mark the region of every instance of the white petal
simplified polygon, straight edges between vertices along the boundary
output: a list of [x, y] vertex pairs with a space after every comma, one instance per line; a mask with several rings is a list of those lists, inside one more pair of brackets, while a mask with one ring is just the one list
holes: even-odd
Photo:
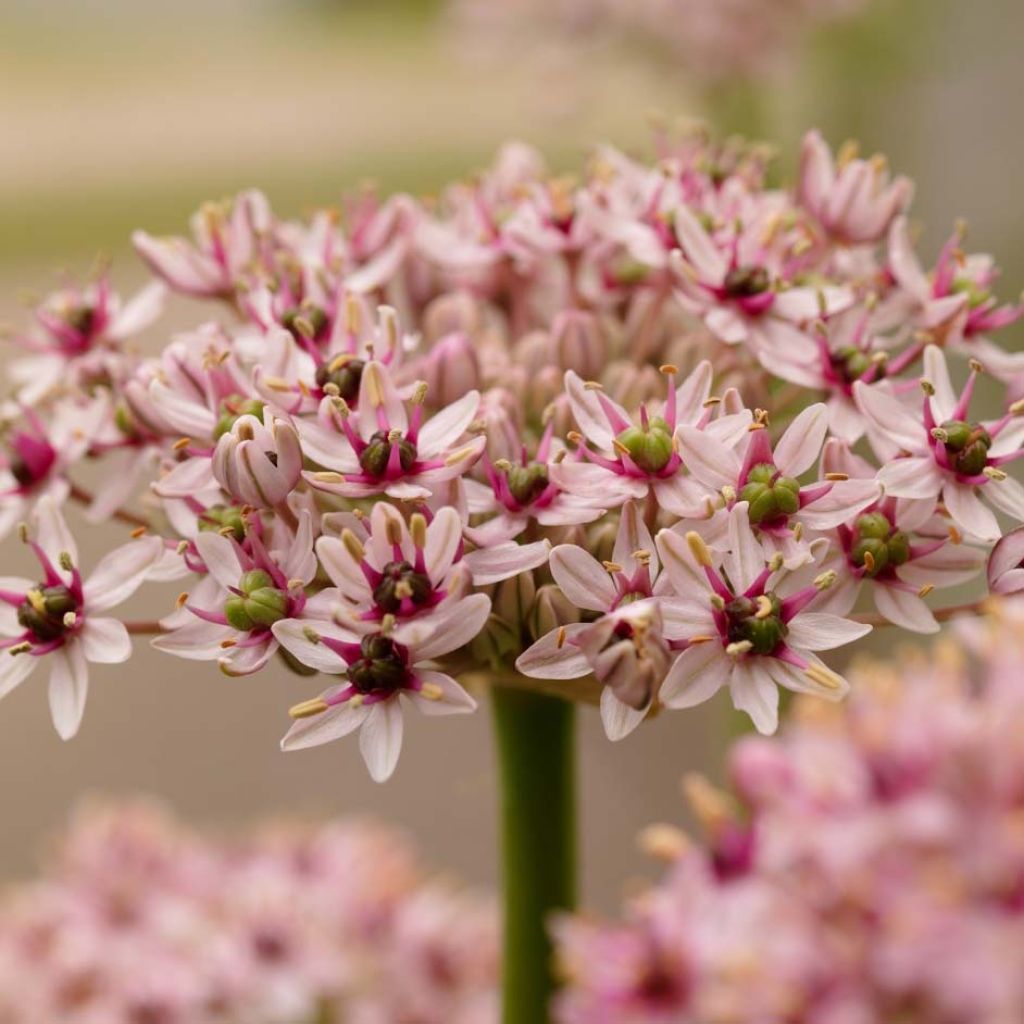
[[836, 482], [827, 493], [801, 510], [799, 516], [806, 526], [813, 530], [824, 530], [836, 527], [881, 497], [881, 488], [876, 480], [851, 479]]
[[479, 549], [466, 555], [463, 560], [470, 571], [475, 585], [484, 586], [499, 582], [528, 570], [536, 568], [548, 562], [551, 550], [549, 541], [546, 539], [528, 544], [520, 544], [514, 541], [493, 545]]
[[929, 345], [924, 349], [923, 362], [923, 378], [931, 383], [935, 392], [930, 398], [930, 404], [935, 421], [940, 424], [952, 418], [957, 401], [950, 377], [945, 356], [937, 346]]
[[942, 481], [940, 472], [931, 456], [911, 457], [894, 459], [884, 464], [879, 471], [878, 480], [889, 495], [899, 498], [918, 499], [929, 499], [936, 498], [941, 487]]
[[589, 554], [578, 546], [570, 544], [555, 546], [550, 555], [550, 568], [553, 577], [567, 598], [579, 608], [605, 612], [610, 609], [616, 598], [617, 591], [608, 572]]
[[428, 660], [455, 650], [472, 640], [483, 629], [491, 610], [490, 598], [484, 594], [474, 594], [451, 602], [433, 623], [434, 627], [429, 637], [417, 643], [413, 640], [413, 656], [416, 661]]
[[431, 579], [436, 580], [443, 578], [455, 557], [462, 537], [462, 523], [458, 513], [454, 508], [446, 507], [440, 509], [428, 528], [424, 555], [427, 572]]
[[62, 553], [68, 553], [73, 563], [77, 564], [78, 558], [77, 547], [61, 511], [54, 499], [47, 496], [39, 500], [33, 514], [33, 523], [35, 530], [35, 540], [53, 563], [55, 568], [59, 568], [59, 560]]
[[195, 618], [190, 615], [192, 621], [163, 635], [154, 638], [151, 642], [151, 646], [166, 653], [191, 660], [213, 660], [223, 655], [222, 641], [232, 637], [235, 633], [231, 628]]
[[923, 600], [915, 594], [898, 588], [879, 584], [873, 588], [874, 601], [879, 613], [889, 621], [900, 627], [917, 633], [926, 634], [938, 632], [940, 627], [934, 616]]
[[417, 669], [416, 675], [422, 683], [439, 688], [442, 694], [441, 699], [431, 699], [413, 691], [405, 691], [407, 695], [417, 707], [420, 712], [427, 716], [443, 716], [470, 713], [476, 710], [477, 702], [455, 679], [441, 672]]
[[914, 417], [884, 385], [866, 385], [858, 380], [853, 386], [854, 397], [858, 407], [878, 433], [895, 448], [915, 452], [923, 451], [928, 445], [928, 439], [923, 422]]
[[350, 702], [345, 702], [330, 708], [319, 715], [297, 720], [282, 740], [280, 745], [282, 750], [289, 751], [304, 749], [323, 744], [348, 735], [360, 726], [366, 719], [370, 709], [352, 706]]
[[582, 677], [590, 673], [591, 668], [585, 656], [572, 642], [573, 637], [590, 628], [590, 624], [576, 623], [565, 626], [564, 643], [559, 644], [560, 629], [555, 629], [546, 634], [518, 657], [515, 667], [521, 674], [534, 678], [547, 679], [570, 679]]
[[400, 754], [403, 734], [403, 718], [399, 701], [392, 698], [376, 704], [370, 708], [359, 734], [359, 747], [371, 777], [378, 783], [385, 782], [393, 774]]
[[149, 571], [162, 558], [165, 548], [162, 540], [157, 537], [144, 537], [117, 548], [103, 557], [85, 583], [84, 592], [89, 612], [105, 611], [121, 603], [134, 593], [145, 580]]
[[728, 521], [729, 552], [725, 559], [734, 593], [739, 594], [745, 592], [765, 568], [765, 559], [764, 550], [758, 542], [749, 521], [748, 502], [736, 502], [729, 514]]
[[994, 514], [982, 503], [974, 487], [953, 481], [947, 481], [943, 487], [942, 495], [943, 501], [951, 517], [966, 534], [987, 541], [995, 541], [1000, 537], [1001, 532]]
[[27, 678], [42, 659], [26, 654], [11, 655], [8, 650], [1, 650], [0, 655], [0, 700], [11, 692]]
[[605, 687], [602, 691], [600, 701], [600, 711], [602, 722], [607, 738], [613, 742], [621, 740], [635, 730], [646, 716], [649, 708], [635, 709], [621, 701], [617, 698], [609, 687]]
[[81, 640], [85, 656], [88, 661], [96, 663], [113, 664], [125, 662], [131, 656], [132, 648], [131, 638], [123, 623], [113, 618], [88, 616], [81, 631]]
[[352, 643], [358, 643], [358, 636], [331, 623], [298, 619], [283, 619], [272, 625], [272, 632], [280, 644], [301, 663], [324, 673], [337, 674], [344, 670], [346, 663], [342, 657], [325, 645], [308, 638], [305, 631], [310, 628], [319, 634]]
[[666, 707], [677, 709], [693, 707], [711, 698], [727, 681], [733, 666], [717, 639], [712, 640], [689, 647], [677, 657], [661, 686], [659, 698]]
[[201, 531], [194, 540], [200, 556], [210, 573], [222, 587], [229, 589], [238, 587], [243, 572], [234, 541], [213, 531]]
[[54, 727], [62, 739], [69, 740], [77, 733], [83, 716], [88, 688], [88, 668], [81, 646], [71, 641], [52, 654], [52, 666], [49, 684], [49, 701]]
[[452, 447], [464, 434], [476, 415], [479, 407], [479, 392], [471, 391], [457, 401], [443, 409], [425, 423], [419, 433], [417, 448], [422, 458], [431, 458]]
[[689, 424], [698, 420], [704, 411], [704, 403], [709, 398], [713, 375], [713, 367], [709, 361], [703, 360], [676, 389], [676, 405], [677, 423]]
[[770, 674], [757, 657], [748, 657], [735, 664], [729, 684], [734, 707], [747, 713], [757, 730], [764, 735], [772, 735], [778, 728], [778, 689]]
[[719, 250], [714, 241], [685, 204], [679, 204], [676, 208], [674, 223], [676, 235], [684, 252], [703, 283], [717, 285], [724, 279], [727, 267], [726, 258]]
[[798, 477], [811, 467], [817, 459], [823, 445], [828, 428], [828, 408], [822, 403], [817, 403], [806, 408], [797, 416], [785, 431], [773, 450], [775, 465], [787, 476]]
[[1016, 480], [1011, 477], [1001, 480], [991, 480], [984, 485], [983, 494], [990, 504], [1012, 518], [1018, 523], [1024, 522], [1024, 487]]
[[729, 485], [735, 485], [740, 471], [740, 459], [734, 450], [706, 432], [684, 424], [677, 431], [680, 442], [680, 453], [686, 466], [695, 477], [703, 483], [716, 490]]
[[793, 646], [813, 651], [833, 649], [851, 642], [862, 637], [871, 631], [871, 627], [833, 614], [818, 612], [802, 612], [788, 623], [789, 629], [788, 640]]

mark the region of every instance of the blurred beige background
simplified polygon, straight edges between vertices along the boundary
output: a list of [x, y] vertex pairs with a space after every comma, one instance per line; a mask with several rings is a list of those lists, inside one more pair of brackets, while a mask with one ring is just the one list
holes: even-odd
[[[174, 13], [149, 3], [16, 3], [0, 0], [0, 321], [24, 323], [23, 298], [52, 288], [60, 268], [85, 275], [98, 251], [113, 255], [116, 283], [127, 292], [143, 277], [125, 242], [132, 227], [177, 232], [200, 200], [258, 184], [284, 214], [331, 202], [366, 179], [419, 192], [484, 163], [502, 140], [515, 135], [540, 144], [556, 166], [569, 166], [599, 139], [641, 149], [650, 112], [694, 114], [694, 99], [655, 68], [606, 62], [573, 73], [554, 65], [462, 61], [431, 25], [427, 3], [344, 5], [225, 0], [178, 4]], [[192, 820], [230, 827], [260, 815], [283, 813], [368, 813], [404, 823], [417, 835], [427, 861], [485, 884], [495, 880], [495, 784], [488, 712], [463, 720], [410, 721], [402, 760], [393, 782], [381, 788], [368, 781], [354, 742], [286, 756], [276, 750], [288, 705], [308, 694], [309, 682], [275, 672], [229, 681], [208, 665], [165, 659], [141, 645], [132, 662], [95, 673], [84, 727], [73, 744], [61, 744], [50, 727], [43, 676], [27, 683], [0, 706], [0, 878], [24, 871], [82, 793], [155, 793]], [[917, 217], [928, 224], [926, 251], [931, 251], [960, 214], [970, 221], [969, 247], [994, 252], [1006, 270], [1003, 294], [1010, 298], [1024, 284], [1024, 227], [1019, 190], [1024, 143], [1018, 128], [1024, 7], [1018, 0], [878, 0], [861, 26], [818, 39], [807, 61], [779, 83], [770, 126], [791, 164], [802, 128], [819, 124], [835, 144], [852, 134], [918, 180]], [[719, 705], [662, 717], [619, 746], [606, 742], [593, 709], [582, 710], [580, 741], [585, 904], [614, 905], [626, 879], [647, 867], [633, 845], [640, 826], [682, 816], [677, 780], [692, 766], [715, 770], [729, 716]], [[133, 618], [160, 612], [174, 591], [141, 595]], [[2, 546], [2, 573], [29, 567], [15, 540]], [[180, 303], [169, 323], [186, 324], [195, 311]]]

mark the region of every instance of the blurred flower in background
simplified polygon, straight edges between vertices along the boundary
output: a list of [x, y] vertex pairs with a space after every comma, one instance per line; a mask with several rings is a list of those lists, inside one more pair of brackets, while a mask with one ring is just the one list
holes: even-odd
[[350, 821], [310, 828], [278, 826], [228, 842], [187, 830], [164, 811], [139, 801], [85, 806], [74, 819], [48, 870], [37, 880], [13, 889], [0, 907], [0, 1020], [5, 1024], [313, 1024], [386, 1024], [483, 1024], [496, 1019], [497, 919], [489, 901], [444, 881], [427, 877], [404, 833], [381, 826]]
[[560, 921], [561, 960], [572, 985], [562, 998], [558, 1018], [564, 1024], [658, 1024], [669, 1021], [799, 1021], [803, 1024], [868, 1024], [882, 1020], [934, 1024], [1014, 1024], [1024, 1003], [1024, 709], [1018, 666], [1024, 653], [1024, 606], [1017, 600], [994, 606], [989, 617], [957, 620], [954, 638], [929, 655], [909, 652], [892, 664], [865, 664], [852, 674], [852, 694], [843, 705], [803, 702], [780, 736], [770, 742], [749, 736], [733, 747], [729, 762], [733, 793], [717, 790], [701, 777], [689, 776], [684, 786], [705, 834], [698, 846], [668, 825], [645, 832], [646, 845], [673, 864], [664, 880], [631, 903], [625, 922], [611, 925], [580, 918]]

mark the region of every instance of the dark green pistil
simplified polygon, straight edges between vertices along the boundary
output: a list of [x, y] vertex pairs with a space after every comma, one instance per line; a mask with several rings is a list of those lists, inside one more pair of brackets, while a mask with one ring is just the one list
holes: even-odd
[[724, 610], [727, 620], [727, 638], [730, 643], [750, 642], [753, 654], [772, 655], [787, 636], [788, 629], [781, 617], [781, 602], [775, 593], [769, 591], [764, 595], [770, 606], [767, 613], [763, 613], [764, 601], [745, 597], [738, 597], [727, 603]]
[[26, 598], [16, 611], [19, 624], [33, 635], [36, 640], [43, 642], [55, 640], [65, 635], [69, 628], [64, 621], [65, 615], [78, 611], [78, 603], [69, 589], [64, 585], [46, 586], [39, 584], [34, 593], [35, 599]]
[[[850, 384], [860, 379], [871, 369], [873, 362], [869, 354], [854, 346], [845, 346], [831, 354], [830, 360], [833, 369], [842, 379], [846, 383]], [[876, 378], [884, 375], [883, 367], [879, 365], [876, 371]]]
[[385, 612], [397, 612], [401, 606], [403, 592], [417, 607], [427, 602], [434, 590], [428, 575], [416, 571], [408, 561], [393, 561], [384, 566], [381, 580], [374, 589], [373, 596], [376, 605]]
[[74, 330], [83, 335], [87, 336], [92, 333], [95, 323], [95, 310], [92, 306], [82, 305], [71, 308], [64, 318], [66, 323]]
[[908, 536], [901, 530], [894, 530], [888, 518], [880, 512], [863, 514], [857, 519], [851, 551], [851, 558], [856, 565], [864, 567], [867, 575], [873, 578], [908, 561], [910, 557], [910, 545]]
[[768, 290], [770, 286], [770, 279], [768, 273], [763, 267], [751, 266], [742, 266], [735, 268], [727, 273], [723, 285], [725, 291], [728, 297], [737, 299], [753, 297]]
[[747, 482], [740, 492], [739, 499], [749, 503], [748, 516], [752, 525], [770, 525], [778, 523], [799, 510], [799, 495], [800, 485], [796, 479], [782, 476], [772, 464], [763, 463], [753, 466], [748, 475]]
[[[382, 477], [387, 469], [391, 455], [392, 443], [386, 431], [378, 430], [371, 437], [359, 457], [360, 466], [367, 475], [376, 478]], [[402, 470], [408, 472], [416, 462], [417, 454], [416, 446], [405, 437], [401, 437], [397, 442], [400, 455], [400, 463]]]
[[982, 473], [988, 462], [988, 453], [992, 443], [992, 438], [986, 429], [979, 424], [956, 420], [943, 422], [941, 429], [944, 435], [944, 444], [952, 466], [958, 473], [967, 476], [976, 476]]
[[231, 627], [244, 632], [260, 629], [266, 629], [288, 615], [289, 600], [286, 592], [275, 587], [269, 574], [262, 570], [250, 570], [243, 575], [239, 584], [240, 595], [235, 593], [226, 599], [223, 611]]
[[317, 370], [315, 377], [316, 383], [322, 390], [327, 384], [332, 384], [337, 388], [339, 396], [347, 402], [353, 402], [357, 399], [365, 363], [362, 359], [351, 359], [332, 369], [333, 363], [320, 366]]
[[507, 482], [510, 492], [515, 500], [521, 505], [528, 505], [538, 497], [548, 485], [548, 473], [546, 465], [532, 461], [527, 466], [515, 465], [510, 468], [507, 473]]
[[318, 341], [328, 325], [328, 318], [324, 310], [315, 304], [310, 303], [302, 306], [289, 309], [282, 314], [281, 323], [294, 337], [306, 336]]
[[393, 692], [403, 687], [409, 678], [405, 659], [390, 638], [379, 635], [371, 635], [363, 638], [361, 642], [361, 657], [350, 666], [348, 672], [349, 681], [362, 693], [371, 693], [377, 691]]

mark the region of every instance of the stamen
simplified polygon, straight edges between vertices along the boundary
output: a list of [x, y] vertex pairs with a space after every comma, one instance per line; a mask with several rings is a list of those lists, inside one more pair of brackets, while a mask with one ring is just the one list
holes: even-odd
[[927, 596], [935, 589], [934, 585], [929, 583], [921, 586], [917, 592], [918, 598], [923, 598]]
[[828, 689], [835, 690], [840, 690], [842, 687], [842, 683], [839, 677], [833, 672], [822, 665], [816, 664], [810, 664], [804, 670], [804, 674], [811, 680]]
[[362, 543], [351, 529], [345, 528], [342, 532], [340, 538], [347, 551], [358, 562], [364, 561], [365, 549]]
[[765, 595], [761, 595], [756, 599], [757, 609], [754, 614], [755, 619], [764, 619], [768, 617], [772, 614], [772, 604], [770, 599]]
[[711, 568], [713, 564], [711, 553], [702, 537], [694, 531], [689, 531], [686, 535], [686, 540], [692, 555], [697, 563], [704, 568]]
[[746, 640], [729, 643], [725, 649], [725, 653], [734, 658], [738, 658], [746, 654], [753, 649], [752, 641]]
[[649, 826], [642, 830], [638, 839], [639, 848], [647, 855], [668, 863], [673, 863], [683, 856], [691, 847], [690, 842], [684, 833], [677, 827], [669, 824], [662, 823]]
[[180, 451], [188, 447], [192, 444], [192, 439], [189, 437], [182, 437], [172, 444], [172, 450], [176, 451]]
[[623, 566], [617, 563], [610, 561], [603, 561], [603, 566], [609, 574], [614, 574], [623, 572]]
[[840, 482], [849, 480], [849, 475], [842, 472], [829, 472], [825, 474], [825, 480], [829, 481]]
[[331, 471], [319, 471], [312, 474], [312, 478], [319, 482], [337, 484], [345, 483], [345, 477], [339, 473]]
[[[837, 579], [837, 573], [833, 570], [828, 570], [818, 575], [813, 581], [814, 587], [819, 590], [825, 590], [834, 585]], [[870, 551], [865, 553], [870, 556]]]
[[329, 705], [321, 698], [314, 698], [301, 702], [291, 707], [288, 713], [291, 718], [296, 719], [301, 719], [315, 716], [321, 714], [329, 709]]
[[564, 626], [560, 626], [557, 633], [556, 646], [559, 651], [564, 647], [567, 636], [567, 631]]
[[303, 628], [304, 638], [309, 642], [315, 644], [319, 644], [323, 638], [321, 636], [316, 630], [309, 626]]
[[986, 466], [982, 471], [983, 475], [995, 482], [1000, 482], [1007, 479], [1007, 473], [1004, 471], [993, 466]]
[[431, 701], [443, 701], [444, 691], [437, 683], [423, 683], [419, 690], [420, 695]]
[[409, 528], [412, 540], [415, 547], [419, 549], [424, 549], [427, 541], [427, 522], [425, 516], [421, 513], [414, 513], [410, 518]]
[[381, 381], [379, 364], [371, 362], [367, 366], [362, 376], [361, 383], [365, 384], [367, 399], [372, 407], [378, 408], [384, 405], [384, 397], [383, 386]]

